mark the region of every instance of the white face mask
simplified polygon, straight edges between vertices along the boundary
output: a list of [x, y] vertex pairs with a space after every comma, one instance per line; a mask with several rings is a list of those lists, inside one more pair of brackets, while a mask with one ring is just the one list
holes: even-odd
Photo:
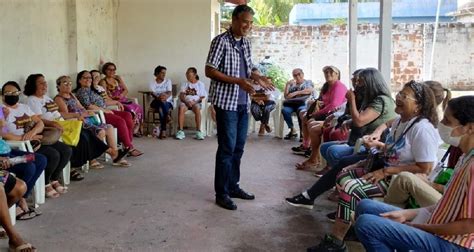
[[452, 132], [456, 127], [454, 128], [447, 126], [444, 124], [440, 122], [439, 121], [438, 127], [438, 131], [441, 138], [444, 142], [453, 146], [458, 147], [459, 147], [460, 141], [462, 137], [463, 136], [459, 136], [455, 137], [451, 136]]

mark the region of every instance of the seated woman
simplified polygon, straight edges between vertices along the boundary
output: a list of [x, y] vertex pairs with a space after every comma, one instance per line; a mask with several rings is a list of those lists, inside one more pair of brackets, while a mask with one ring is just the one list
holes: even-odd
[[134, 132], [136, 136], [142, 136], [143, 112], [142, 107], [138, 104], [127, 98], [128, 90], [123, 78], [116, 74], [116, 66], [113, 62], [108, 62], [103, 65], [102, 71], [106, 76], [98, 84], [105, 88], [109, 97], [116, 101], [119, 101], [123, 106], [126, 111], [131, 113], [133, 117], [134, 123]]
[[92, 77], [92, 82], [91, 89], [98, 94], [103, 98], [107, 106], [111, 109], [115, 109], [120, 111], [124, 111], [125, 109], [121, 102], [113, 99], [109, 97], [105, 88], [99, 84], [101, 80], [101, 76], [99, 71], [97, 70], [91, 70], [90, 73]]
[[[3, 134], [4, 139], [20, 141], [25, 140], [41, 140], [44, 125], [40, 117], [36, 115], [27, 105], [19, 103], [19, 96], [22, 92], [19, 86], [16, 82], [10, 81], [3, 85], [2, 89], [2, 93], [5, 106], [8, 110], [8, 115], [6, 115], [6, 123], [7, 133]], [[45, 156], [47, 160], [47, 164], [45, 170], [46, 197], [51, 198], [57, 198], [61, 194], [66, 192], [67, 188], [62, 185], [59, 181], [62, 171], [71, 158], [72, 152], [71, 148], [65, 144], [58, 141], [50, 145], [42, 145], [36, 152]], [[41, 174], [36, 166], [35, 178]], [[25, 180], [27, 184], [29, 183]]]
[[[10, 196], [19, 199], [15, 199], [14, 203], [17, 203], [16, 214], [16, 220], [27, 220], [42, 214], [34, 208], [36, 207], [29, 207], [27, 203], [26, 199], [31, 196], [31, 192], [37, 180], [46, 167], [47, 161], [45, 156], [38, 153], [34, 153], [34, 161], [30, 162], [20, 163], [12, 166], [7, 159], [17, 157], [24, 156], [30, 153], [13, 149], [2, 139], [0, 139], [0, 159], [2, 162], [2, 166], [10, 172], [14, 173], [18, 179], [16, 184], [20, 183], [22, 188], [25, 188], [18, 197], [15, 193], [11, 194], [10, 192], [11, 188], [9, 186], [5, 188], [10, 200]], [[0, 111], [0, 127], [2, 128], [6, 123], [3, 115]], [[3, 137], [6, 131], [0, 129], [0, 136]], [[6, 116], [8, 113], [5, 113]]]
[[173, 108], [172, 88], [172, 84], [170, 79], [166, 79], [166, 67], [162, 66], [157, 66], [154, 70], [155, 79], [149, 84], [149, 88], [154, 99], [151, 103], [150, 106], [155, 112], [159, 113], [160, 125], [160, 129], [161, 131], [159, 135], [159, 139], [166, 139], [166, 134], [167, 124], [170, 119], [170, 112]]
[[363, 200], [357, 205], [355, 229], [357, 236], [367, 251], [437, 251], [472, 251], [474, 247], [474, 212], [473, 205], [474, 181], [472, 181], [474, 172], [474, 161], [473, 157], [474, 143], [474, 96], [464, 96], [450, 100], [443, 119], [438, 130], [444, 142], [454, 146], [459, 146], [465, 155], [461, 158], [456, 166], [454, 174], [443, 195], [437, 204], [424, 208], [404, 210], [381, 202], [370, 200]]
[[[330, 115], [338, 110], [340, 110], [346, 101], [345, 95], [347, 92], [347, 88], [340, 80], [340, 70], [333, 66], [324, 66], [323, 71], [326, 81], [321, 90], [320, 96], [318, 98], [313, 104], [309, 106], [308, 111], [301, 111], [298, 115], [302, 125], [302, 134], [303, 136], [301, 148], [307, 150], [310, 144], [310, 129], [316, 127], [322, 127], [323, 121]], [[320, 140], [318, 140], [316, 145], [319, 149]], [[319, 134], [319, 139], [320, 137], [322, 134]]]
[[[129, 151], [129, 155], [136, 157], [140, 156], [144, 153], [133, 147], [133, 122], [131, 114], [129, 112], [106, 109], [106, 104], [104, 99], [98, 94], [91, 89], [92, 81], [91, 74], [85, 70], [78, 73], [76, 83], [75, 93], [77, 98], [85, 109], [92, 111], [103, 110], [107, 123], [113, 125], [113, 127], [117, 128], [118, 140], [122, 142], [125, 152]], [[117, 161], [123, 166], [129, 166], [128, 161], [121, 159], [123, 160]]]
[[[423, 207], [429, 206], [437, 203], [441, 197], [443, 192], [444, 192], [445, 186], [434, 182], [433, 178], [430, 180], [426, 174], [415, 174], [407, 172], [402, 172], [392, 180], [384, 198], [384, 202], [400, 207], [404, 207], [408, 205], [409, 199], [414, 199], [417, 204]], [[439, 82], [433, 81], [426, 81], [422, 83], [426, 85], [433, 91], [438, 109], [445, 110], [449, 100], [451, 99], [451, 92], [443, 87]], [[449, 157], [448, 167], [454, 167], [457, 162], [456, 156], [459, 157], [459, 148], [452, 146], [448, 149]], [[438, 125], [438, 129], [441, 133], [443, 126]], [[455, 158], [456, 162], [452, 163]], [[430, 177], [435, 176], [430, 174]]]
[[[261, 121], [260, 127], [258, 135], [260, 136], [264, 136], [265, 132], [270, 133], [271, 129], [269, 125], [270, 113], [275, 109], [276, 105], [275, 100], [279, 94], [277, 90], [271, 91], [263, 89], [260, 85], [256, 84], [253, 87], [256, 93], [256, 95], [251, 96], [251, 102], [250, 111], [254, 117], [255, 121]], [[251, 72], [255, 72], [259, 75], [262, 75], [257, 68], [253, 68]]]
[[[9, 213], [9, 208], [19, 201], [26, 192], [27, 190], [27, 186], [24, 181], [21, 180], [10, 174], [8, 170], [12, 167], [7, 157], [0, 157], [0, 161], [2, 165], [2, 170], [0, 170], [0, 214], [0, 224], [4, 231], [2, 233], [7, 235], [9, 239], [8, 243], [10, 252], [11, 251], [32, 252], [37, 250], [31, 244], [26, 242], [15, 229], [11, 222], [11, 219]], [[0, 140], [2, 146], [7, 146], [7, 144], [2, 140]]]
[[186, 74], [187, 82], [183, 83], [181, 87], [181, 91], [179, 97], [181, 102], [178, 115], [178, 131], [175, 138], [181, 140], [185, 138], [185, 134], [183, 130], [184, 125], [185, 113], [188, 110], [192, 110], [195, 115], [195, 120], [197, 132], [196, 133], [195, 138], [199, 140], [204, 140], [205, 134], [200, 127], [201, 127], [201, 116], [202, 100], [207, 97], [207, 92], [204, 83], [200, 82], [197, 73], [197, 69], [193, 67], [187, 68]]
[[[94, 169], [100, 169], [105, 167], [95, 159], [105, 152], [111, 156], [114, 166], [122, 166], [122, 158], [126, 155], [126, 151], [118, 151], [114, 136], [113, 127], [110, 125], [102, 124], [98, 122], [94, 122], [93, 118], [94, 112], [90, 111], [86, 111], [77, 99], [72, 93], [72, 82], [69, 76], [60, 76], [56, 82], [58, 94], [54, 99], [57, 109], [62, 117], [69, 119], [77, 119], [83, 121], [83, 130], [81, 131], [81, 135], [85, 135], [88, 140], [89, 144], [84, 146], [80, 145], [81, 141], [80, 139], [78, 146], [84, 147], [83, 152], [84, 158], [91, 161], [90, 167]], [[102, 141], [107, 140], [107, 145]]]
[[[41, 116], [43, 122], [46, 126], [61, 127], [56, 121], [75, 118], [80, 119], [80, 114], [70, 115], [64, 117], [60, 114], [58, 105], [48, 96], [46, 95], [48, 88], [44, 76], [41, 74], [33, 74], [27, 77], [24, 93], [27, 97], [27, 104], [34, 113]], [[80, 176], [78, 169], [89, 161], [91, 168], [100, 168], [101, 164], [94, 159], [98, 157], [104, 153], [108, 148], [105, 144], [96, 137], [95, 133], [87, 130], [81, 129], [79, 142], [78, 142], [77, 146], [72, 146], [71, 166], [75, 168], [71, 173], [71, 178], [76, 178]], [[70, 78], [66, 76], [62, 76], [57, 81], [62, 82], [66, 85], [72, 86], [72, 82]], [[103, 129], [101, 134], [104, 134]]]
[[[437, 160], [437, 151], [439, 144], [439, 137], [435, 127], [438, 123], [438, 118], [435, 108], [435, 102], [433, 93], [427, 86], [410, 80], [397, 95], [395, 112], [400, 115], [391, 125], [391, 130], [383, 146], [384, 154], [384, 167], [366, 167], [366, 161], [362, 161], [346, 168], [337, 175], [337, 186], [339, 193], [339, 202], [335, 216], [335, 223], [331, 233], [324, 237], [319, 245], [309, 248], [308, 251], [326, 251], [330, 250], [337, 251], [345, 249], [345, 244], [343, 240], [351, 224], [351, 219], [358, 202], [365, 198], [383, 197], [386, 193], [391, 177], [405, 171], [415, 173], [428, 173], [434, 166]], [[385, 127], [385, 123], [378, 127]]]
[[[348, 102], [350, 105], [350, 119], [344, 122], [341, 127], [346, 130], [350, 129], [349, 138], [347, 142], [336, 141], [328, 142], [322, 144], [320, 150], [321, 155], [325, 158], [329, 166], [334, 166], [342, 157], [351, 155], [354, 151], [354, 146], [357, 140], [363, 136], [374, 132], [377, 127], [395, 118], [395, 104], [391, 96], [390, 88], [379, 71], [373, 68], [368, 68], [359, 73], [359, 91], [362, 91], [363, 95], [361, 106], [358, 110], [356, 107], [356, 99], [352, 90], [347, 93]], [[362, 146], [360, 152], [364, 150]]]
[[[300, 112], [306, 108], [306, 100], [310, 97], [313, 92], [314, 85], [311, 80], [304, 80], [304, 74], [302, 69], [297, 68], [292, 71], [293, 79], [287, 82], [285, 87], [284, 96], [285, 100], [283, 103], [282, 114], [287, 125], [290, 131], [283, 139], [291, 139], [296, 138], [297, 134], [293, 124], [292, 113], [296, 112], [298, 116]], [[299, 127], [301, 133], [301, 123], [299, 115], [298, 120]]]

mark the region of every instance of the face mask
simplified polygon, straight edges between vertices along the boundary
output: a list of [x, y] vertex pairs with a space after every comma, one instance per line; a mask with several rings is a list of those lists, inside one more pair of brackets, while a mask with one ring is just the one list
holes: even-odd
[[462, 136], [459, 136], [455, 137], [451, 136], [452, 132], [455, 128], [450, 127], [440, 122], [438, 125], [438, 131], [441, 138], [444, 142], [453, 146], [458, 147], [460, 143]]
[[19, 99], [19, 96], [17, 95], [7, 95], [5, 96], [4, 97], [4, 101], [7, 105], [12, 106], [18, 103]]

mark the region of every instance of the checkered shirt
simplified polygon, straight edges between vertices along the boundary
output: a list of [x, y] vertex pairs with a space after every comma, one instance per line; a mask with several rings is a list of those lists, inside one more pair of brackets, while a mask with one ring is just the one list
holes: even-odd
[[[240, 76], [240, 58], [239, 49], [236, 44], [237, 43], [229, 28], [229, 30], [215, 37], [212, 41], [206, 63], [206, 66], [214, 68], [226, 75], [239, 78]], [[231, 84], [222, 82], [215, 80], [211, 80], [211, 83], [209, 91], [209, 101], [214, 105], [224, 110], [236, 111], [238, 102], [239, 86], [236, 84]], [[244, 53], [247, 68], [246, 70], [249, 77], [253, 65], [251, 59], [251, 45], [249, 40], [242, 36], [242, 46]]]

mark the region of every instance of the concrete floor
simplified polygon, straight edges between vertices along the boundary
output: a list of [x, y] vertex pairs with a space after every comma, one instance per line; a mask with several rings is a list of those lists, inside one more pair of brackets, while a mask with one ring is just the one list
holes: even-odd
[[[191, 132], [184, 141], [178, 141], [173, 139], [159, 140], [149, 138], [135, 139], [136, 146], [145, 152], [143, 157], [128, 160], [134, 165], [129, 168], [119, 168], [108, 166], [102, 170], [91, 170], [82, 182], [72, 182], [68, 193], [57, 199], [49, 200], [39, 208], [44, 214], [30, 221], [17, 222], [16, 227], [24, 237], [41, 251], [302, 251], [319, 242], [320, 237], [330, 230], [331, 225], [324, 216], [335, 208], [335, 203], [327, 201], [325, 195], [316, 201], [316, 209], [310, 210], [297, 208], [287, 205], [283, 198], [299, 193], [317, 179], [309, 172], [294, 170], [294, 163], [304, 159], [289, 152], [290, 147], [300, 143], [277, 139], [272, 136], [259, 137], [254, 134], [249, 136], [242, 164], [241, 187], [256, 194], [256, 201], [236, 200], [238, 211], [223, 210], [214, 204], [213, 178], [214, 174], [214, 160], [217, 143], [215, 136], [202, 141], [193, 140]], [[360, 244], [350, 244], [351, 251], [362, 251]], [[0, 245], [0, 249], [7, 249], [6, 239]]]

